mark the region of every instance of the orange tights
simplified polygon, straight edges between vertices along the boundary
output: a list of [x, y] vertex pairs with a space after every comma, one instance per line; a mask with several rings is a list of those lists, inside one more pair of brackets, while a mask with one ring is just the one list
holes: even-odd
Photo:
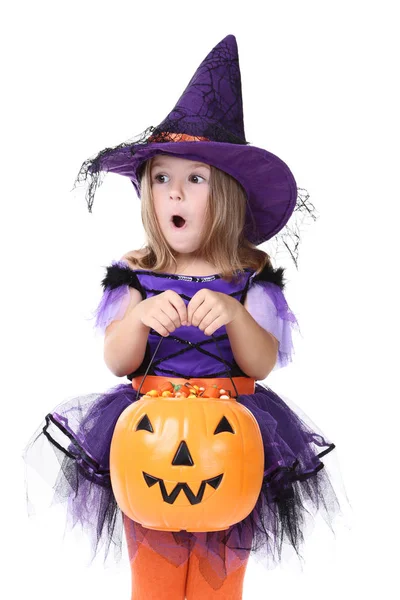
[[[238, 600], [242, 599], [243, 582], [247, 565], [247, 561], [226, 577], [222, 583], [214, 574], [213, 588], [205, 580], [199, 569], [199, 560], [194, 550], [189, 559], [177, 567], [170, 563], [166, 559], [144, 544], [138, 546], [135, 558], [131, 561], [132, 581], [132, 593], [131, 600]], [[129, 549], [128, 529], [126, 529], [128, 545]], [[211, 571], [208, 579], [212, 578]]]

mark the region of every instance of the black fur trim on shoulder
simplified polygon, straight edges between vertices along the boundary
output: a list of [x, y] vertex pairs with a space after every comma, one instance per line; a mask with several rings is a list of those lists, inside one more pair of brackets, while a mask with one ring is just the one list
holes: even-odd
[[261, 272], [260, 272], [254, 276], [252, 281], [262, 281], [271, 282], [279, 286], [283, 290], [285, 286], [285, 282], [283, 276], [285, 268], [279, 267], [275, 269], [270, 265], [266, 264], [263, 268]]
[[114, 264], [106, 267], [107, 271], [105, 276], [102, 281], [101, 284], [105, 290], [107, 288], [112, 290], [123, 285], [127, 285], [136, 289], [141, 293], [143, 299], [146, 299], [146, 293], [139, 281], [139, 280], [136, 274], [129, 266], [122, 263]]

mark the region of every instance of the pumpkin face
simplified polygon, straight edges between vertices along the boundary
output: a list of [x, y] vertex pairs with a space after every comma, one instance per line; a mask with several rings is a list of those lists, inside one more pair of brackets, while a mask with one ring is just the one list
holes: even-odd
[[233, 399], [225, 400], [210, 398], [176, 398], [144, 396], [122, 413], [115, 427], [110, 452], [110, 467], [112, 488], [118, 505], [128, 517], [150, 529], [177, 531], [208, 531], [223, 530], [245, 518], [253, 510], [261, 488], [264, 465], [263, 443], [257, 422], [251, 412]]

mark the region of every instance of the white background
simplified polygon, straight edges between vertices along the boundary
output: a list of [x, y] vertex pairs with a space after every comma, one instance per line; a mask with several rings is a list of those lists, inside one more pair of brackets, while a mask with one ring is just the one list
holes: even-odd
[[87, 547], [79, 536], [63, 536], [63, 513], [52, 511], [27, 519], [22, 450], [46, 413], [68, 397], [107, 389], [119, 381], [103, 363], [101, 337], [95, 336], [90, 317], [100, 298], [105, 265], [143, 243], [139, 201], [129, 180], [109, 174], [95, 197], [93, 213], [89, 215], [84, 198], [70, 193], [81, 163], [104, 148], [119, 143], [160, 122], [172, 108], [203, 58], [226, 35], [233, 33], [238, 41], [247, 140], [276, 154], [290, 166], [300, 187], [306, 188], [321, 217], [303, 233], [298, 270], [283, 258], [275, 266], [286, 266], [286, 296], [303, 332], [296, 340], [295, 363], [267, 378], [271, 388], [294, 401], [334, 442], [352, 513], [333, 536], [322, 521], [307, 541], [303, 571], [287, 566], [268, 572], [251, 561], [246, 574], [243, 598], [254, 600], [295, 594], [298, 600], [318, 595], [327, 600], [362, 596], [390, 598], [388, 588], [397, 589], [396, 533], [398, 509], [397, 403], [399, 399], [397, 331], [399, 299], [395, 294], [399, 255], [395, 242], [398, 232], [399, 120], [397, 3], [385, 1], [188, 2], [78, 1], [65, 3], [24, 0], [3, 9], [1, 42], [2, 68], [1, 218], [3, 383], [2, 407], [3, 489], [3, 536], [2, 582], [8, 598], [27, 597], [49, 599], [130, 597], [130, 573], [127, 561], [117, 569], [104, 568], [101, 562], [87, 567]]

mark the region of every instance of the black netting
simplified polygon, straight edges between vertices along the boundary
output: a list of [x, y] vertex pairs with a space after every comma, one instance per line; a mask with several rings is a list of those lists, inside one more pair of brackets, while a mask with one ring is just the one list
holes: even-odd
[[[102, 185], [106, 172], [112, 172], [122, 174], [130, 178], [138, 194], [140, 195], [140, 181], [145, 163], [150, 154], [133, 161], [134, 154], [153, 144], [176, 143], [191, 141], [197, 145], [218, 142], [244, 146], [249, 144], [245, 138], [240, 70], [236, 40], [234, 36], [229, 35], [216, 46], [201, 63], [174, 107], [164, 120], [156, 126], [149, 126], [142, 133], [115, 146], [105, 148], [82, 164], [74, 184], [75, 191], [77, 184], [84, 184], [86, 188], [85, 197], [89, 212], [91, 212], [96, 191]], [[304, 225], [306, 220], [316, 221], [317, 214], [307, 192], [301, 188], [297, 188], [296, 204], [292, 216], [281, 231], [273, 237], [277, 250], [282, 249], [287, 252], [297, 267], [300, 238], [300, 228]], [[256, 225], [251, 228], [254, 233], [251, 240], [257, 245], [267, 238], [267, 233], [263, 230], [257, 235], [258, 229]], [[271, 226], [271, 232], [277, 229]]]

